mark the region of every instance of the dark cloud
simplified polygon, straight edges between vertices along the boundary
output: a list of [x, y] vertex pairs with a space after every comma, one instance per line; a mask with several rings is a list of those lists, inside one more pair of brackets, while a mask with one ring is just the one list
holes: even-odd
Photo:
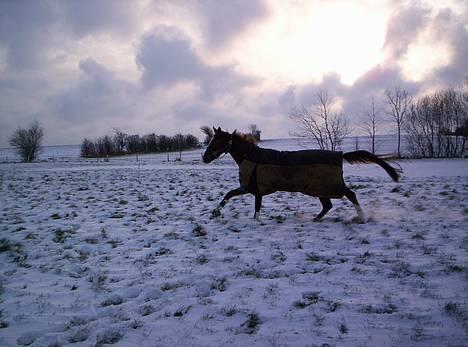
[[49, 104], [53, 115], [72, 124], [74, 123], [87, 122], [104, 118], [110, 121], [116, 120], [120, 117], [125, 117], [129, 115], [129, 108], [138, 94], [138, 87], [118, 77], [104, 66], [91, 59], [80, 62], [79, 67], [81, 73], [78, 81], [73, 85], [49, 98]]
[[122, 0], [81, 0], [77, 1], [64, 1], [58, 2], [61, 20], [64, 27], [69, 29], [74, 37], [80, 37], [99, 32], [107, 32], [119, 34], [124, 34], [129, 32], [135, 24], [136, 16], [136, 4], [134, 1]]
[[234, 116], [225, 109], [217, 107], [211, 103], [205, 102], [201, 100], [190, 100], [182, 102], [173, 105], [172, 110], [177, 121], [184, 124], [185, 128], [192, 129], [195, 133], [201, 125], [216, 126], [221, 126], [224, 128], [232, 128], [236, 126], [236, 121]]
[[457, 82], [460, 84], [461, 80], [468, 77], [468, 31], [467, 27], [468, 19], [468, 9], [457, 16], [451, 9], [444, 9], [437, 14], [432, 24], [433, 26], [434, 39], [448, 44], [452, 50], [451, 62], [446, 66], [439, 69], [434, 72], [434, 77], [439, 84], [446, 85], [450, 85]]
[[[391, 89], [398, 85], [413, 94], [417, 94], [422, 84], [406, 81], [402, 76], [400, 69], [396, 68], [388, 68], [378, 65], [368, 71], [350, 86], [342, 83], [339, 75], [334, 73], [326, 75], [321, 81], [293, 87], [286, 88], [283, 94], [278, 97], [278, 102], [282, 107], [283, 111], [289, 111], [291, 106], [304, 106], [309, 107], [315, 103], [319, 92], [326, 92], [331, 98], [338, 98], [341, 102], [341, 109], [343, 112], [353, 124], [359, 124], [361, 118], [364, 110], [368, 108], [372, 97], [375, 97], [377, 106], [380, 107], [385, 107], [385, 100], [384, 93], [386, 89]], [[293, 103], [285, 106], [285, 101]]]
[[199, 0], [192, 3], [196, 12], [201, 19], [200, 24], [204, 39], [208, 46], [214, 48], [218, 48], [222, 47], [241, 34], [251, 26], [268, 17], [269, 11], [265, 1], [259, 0], [232, 0], [223, 2], [221, 7], [219, 0]]
[[160, 32], [156, 34], [146, 36], [141, 43], [141, 47], [136, 57], [136, 62], [142, 72], [141, 78], [143, 85], [147, 90], [156, 87], [171, 87], [180, 82], [194, 82], [198, 84], [202, 91], [202, 98], [211, 99], [217, 94], [221, 94], [230, 91], [237, 93], [238, 89], [253, 82], [253, 80], [237, 73], [232, 66], [225, 65], [221, 66], [211, 66], [203, 62], [197, 55], [188, 39], [178, 36], [166, 28], [164, 33]]
[[34, 68], [44, 60], [47, 50], [43, 47], [47, 47], [53, 39], [50, 35], [56, 18], [54, 11], [49, 2], [43, 1], [0, 1], [0, 47], [6, 49], [8, 66], [19, 70], [30, 69]]
[[281, 93], [280, 94], [278, 98], [278, 102], [282, 109], [286, 111], [288, 111], [288, 110], [291, 106], [296, 104], [296, 92], [297, 86], [293, 85], [289, 86]]
[[417, 38], [419, 33], [424, 29], [428, 22], [431, 11], [431, 9], [418, 2], [415, 2], [405, 7], [400, 6], [396, 7], [391, 17], [387, 27], [387, 31], [384, 46], [388, 53], [391, 61], [396, 61], [402, 57], [407, 51], [409, 45]]
[[57, 2], [44, 0], [45, 1], [0, 1], [0, 46], [6, 49], [8, 66], [17, 70], [44, 68], [46, 64], [50, 63], [48, 54], [51, 49], [60, 48], [66, 44], [70, 44], [68, 33], [75, 39], [88, 35], [104, 32], [121, 35], [130, 31], [134, 27], [136, 16], [136, 3], [124, 0], [99, 0], [61, 1]]
[[311, 83], [303, 86], [297, 93], [297, 100], [298, 104], [302, 105], [309, 106], [315, 102], [317, 95], [320, 91], [327, 91], [330, 95], [341, 96], [345, 96], [348, 90], [348, 87], [342, 83], [339, 74], [335, 73], [330, 73], [325, 75], [321, 81], [316, 83]]

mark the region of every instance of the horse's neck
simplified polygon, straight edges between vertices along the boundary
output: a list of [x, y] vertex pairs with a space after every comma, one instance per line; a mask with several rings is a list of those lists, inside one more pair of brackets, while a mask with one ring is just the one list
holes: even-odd
[[244, 160], [246, 156], [255, 146], [255, 145], [238, 137], [234, 137], [233, 140], [230, 151], [229, 152], [238, 165], [240, 165], [243, 160]]

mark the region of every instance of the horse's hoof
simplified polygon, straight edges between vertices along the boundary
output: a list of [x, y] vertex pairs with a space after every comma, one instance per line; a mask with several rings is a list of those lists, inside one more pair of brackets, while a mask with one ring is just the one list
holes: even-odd
[[360, 224], [365, 224], [366, 222], [366, 220], [359, 217], [354, 217], [352, 220], [352, 222]]

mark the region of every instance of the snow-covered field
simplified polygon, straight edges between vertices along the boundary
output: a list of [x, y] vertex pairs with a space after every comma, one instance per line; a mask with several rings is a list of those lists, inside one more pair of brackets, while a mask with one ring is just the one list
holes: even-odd
[[[319, 200], [298, 194], [278, 193], [265, 197], [260, 221], [253, 219], [253, 196], [236, 197], [223, 209], [220, 217], [211, 220], [211, 212], [228, 190], [238, 186], [237, 167], [228, 156], [211, 165], [200, 163], [200, 150], [183, 154], [183, 162], [165, 162], [167, 155], [120, 158], [103, 161], [44, 162], [30, 165], [0, 164], [0, 346], [99, 346], [109, 344], [117, 346], [415, 346], [466, 346], [468, 327], [468, 192], [468, 160], [424, 160], [399, 162], [405, 173], [400, 183], [393, 183], [383, 170], [373, 165], [344, 165], [345, 179], [358, 196], [368, 220], [366, 224], [356, 223], [354, 207], [346, 200], [334, 200], [334, 209], [319, 223], [312, 223], [312, 217], [321, 210]], [[264, 145], [283, 148], [288, 145], [272, 141]]]

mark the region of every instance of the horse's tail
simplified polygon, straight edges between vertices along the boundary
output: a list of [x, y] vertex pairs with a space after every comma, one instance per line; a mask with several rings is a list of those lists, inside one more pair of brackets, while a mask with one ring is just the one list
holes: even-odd
[[385, 161], [377, 156], [367, 151], [360, 150], [342, 154], [344, 159], [351, 164], [360, 163], [374, 163], [382, 167], [396, 183], [400, 177], [402, 170], [398, 168], [393, 167]]

